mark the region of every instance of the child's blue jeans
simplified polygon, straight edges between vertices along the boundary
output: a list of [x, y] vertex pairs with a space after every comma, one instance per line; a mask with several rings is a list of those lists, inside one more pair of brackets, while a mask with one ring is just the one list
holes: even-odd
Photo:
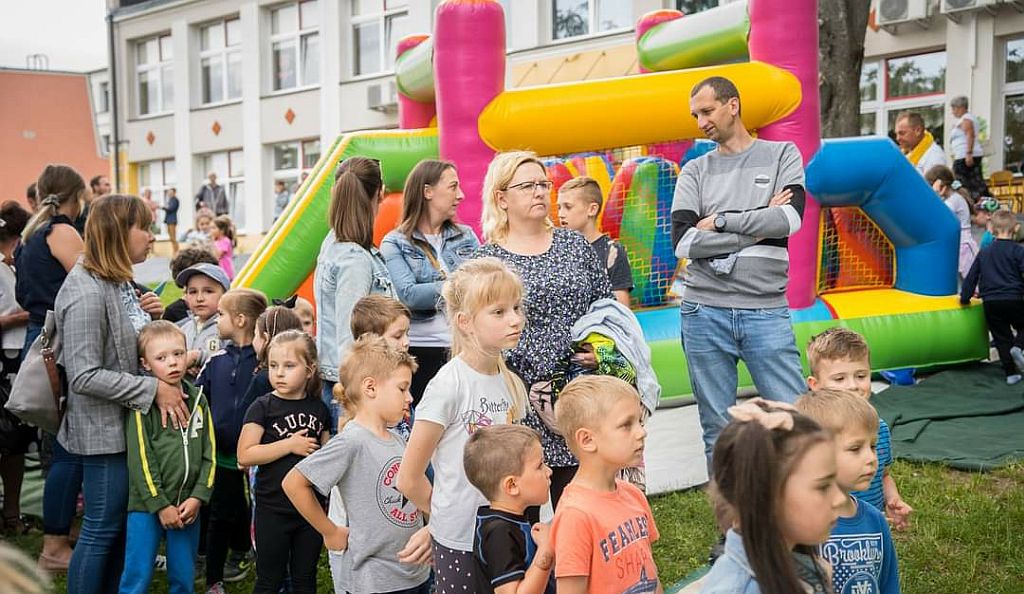
[[157, 515], [143, 512], [129, 512], [127, 520], [127, 538], [125, 562], [119, 590], [120, 594], [143, 594], [149, 591], [154, 569], [154, 561], [161, 539], [166, 535], [167, 574], [170, 594], [194, 594], [195, 565], [199, 536], [199, 521], [194, 522], [181, 529], [164, 530]]

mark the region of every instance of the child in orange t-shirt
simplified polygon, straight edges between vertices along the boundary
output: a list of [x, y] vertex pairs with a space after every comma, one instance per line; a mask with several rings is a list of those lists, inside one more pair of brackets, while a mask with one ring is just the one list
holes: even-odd
[[640, 465], [647, 431], [641, 423], [641, 404], [635, 389], [625, 382], [612, 376], [582, 376], [569, 383], [560, 395], [555, 407], [557, 423], [570, 448], [580, 461], [579, 469], [560, 499], [551, 530], [556, 562], [555, 571], [558, 594], [617, 592], [628, 594], [663, 593], [652, 551], [652, 544], [660, 537], [645, 495], [636, 487], [615, 477], [621, 469]]

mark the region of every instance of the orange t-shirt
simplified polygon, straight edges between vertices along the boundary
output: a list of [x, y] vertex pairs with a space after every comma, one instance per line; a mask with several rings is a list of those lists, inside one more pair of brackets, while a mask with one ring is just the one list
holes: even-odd
[[564, 491], [552, 524], [551, 535], [555, 553], [555, 578], [585, 576], [589, 577], [588, 592], [596, 594], [634, 594], [655, 593], [659, 581], [652, 553], [652, 544], [660, 538], [651, 510], [644, 494], [637, 487], [617, 479], [615, 492], [596, 491], [570, 483]]

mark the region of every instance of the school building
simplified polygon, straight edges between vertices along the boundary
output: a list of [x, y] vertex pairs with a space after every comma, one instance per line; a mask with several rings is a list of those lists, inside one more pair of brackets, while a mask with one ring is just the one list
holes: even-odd
[[[94, 93], [116, 93], [118, 146], [109, 148], [118, 156], [121, 188], [136, 192], [148, 187], [160, 201], [165, 188], [175, 187], [182, 202], [181, 225], [190, 225], [192, 199], [211, 171], [226, 188], [233, 217], [242, 233], [260, 234], [272, 223], [274, 182], [281, 179], [291, 189], [340, 133], [360, 129], [397, 127], [397, 100], [393, 69], [397, 41], [407, 34], [431, 32], [437, 0], [110, 0], [115, 67], [109, 72], [91, 74]], [[985, 5], [956, 14], [956, 21], [942, 13], [938, 0], [877, 0], [867, 37], [862, 86], [862, 132], [886, 134], [900, 110], [920, 110], [940, 140], [947, 137], [951, 117], [945, 107], [954, 95], [967, 95], [986, 132], [988, 170], [1017, 165], [1024, 153], [1024, 16], [1014, 3], [989, 0], [940, 0], [944, 3], [977, 3]], [[506, 15], [508, 55], [506, 88], [626, 75], [637, 72], [633, 25], [641, 15], [664, 7], [691, 13], [734, 0], [502, 0]], [[910, 5], [906, 16], [892, 10], [889, 1]], [[94, 105], [110, 106], [110, 99], [94, 99]], [[929, 8], [914, 13], [916, 3]]]

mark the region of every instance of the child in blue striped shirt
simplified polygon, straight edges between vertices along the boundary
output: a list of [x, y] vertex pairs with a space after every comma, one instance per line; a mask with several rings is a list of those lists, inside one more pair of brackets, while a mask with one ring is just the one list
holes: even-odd
[[[869, 347], [861, 335], [847, 328], [833, 327], [813, 337], [807, 346], [807, 357], [811, 372], [808, 382], [810, 390], [827, 389], [852, 390], [867, 399], [871, 397], [871, 372]], [[894, 529], [901, 530], [909, 526], [909, 517], [913, 510], [901, 497], [895, 482], [888, 470], [892, 460], [889, 426], [880, 418], [877, 444], [878, 468], [867, 490], [851, 493], [857, 498], [878, 508], [892, 521]]]

